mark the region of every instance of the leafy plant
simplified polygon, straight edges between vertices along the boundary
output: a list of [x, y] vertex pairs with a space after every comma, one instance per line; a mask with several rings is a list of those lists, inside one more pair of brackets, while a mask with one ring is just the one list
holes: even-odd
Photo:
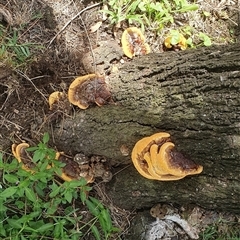
[[211, 46], [212, 44], [211, 39], [205, 34], [201, 32], [199, 33], [199, 37], [202, 42], [204, 46]]
[[171, 0], [173, 1], [167, 0], [160, 1], [142, 0], [115, 0], [107, 1], [103, 0], [104, 4], [108, 6], [108, 10], [102, 10], [109, 15], [109, 19], [111, 24], [117, 24], [122, 21], [126, 21], [130, 24], [135, 23], [139, 23], [143, 29], [145, 25], [157, 25], [157, 29], [162, 29], [166, 25], [174, 22], [174, 18], [175, 14], [180, 13], [188, 12], [190, 11], [194, 11], [198, 9], [198, 5], [189, 3], [185, 0]]
[[[79, 239], [84, 236], [84, 232], [91, 231], [97, 239], [108, 239], [111, 234], [117, 230], [112, 224], [110, 213], [99, 200], [93, 197], [88, 197], [88, 193], [91, 189], [84, 178], [74, 181], [61, 183], [54, 178], [54, 173], [60, 173], [63, 165], [54, 159], [57, 152], [47, 146], [49, 140], [49, 136], [46, 132], [43, 137], [43, 140], [36, 146], [27, 149], [32, 156], [32, 161], [36, 163], [36, 167], [34, 169], [34, 173], [23, 170], [15, 158], [10, 163], [3, 161], [3, 154], [0, 154], [0, 170], [2, 173], [2, 183], [0, 190], [0, 239], [7, 239], [19, 240], [30, 239]], [[93, 215], [92, 219], [85, 222], [81, 212], [86, 206]], [[54, 166], [50, 168], [46, 167], [53, 162]]]
[[35, 48], [39, 48], [40, 46], [33, 43], [20, 43], [19, 38], [19, 34], [17, 30], [14, 30], [10, 28], [6, 28], [2, 25], [0, 25], [0, 41], [1, 45], [0, 52], [0, 59], [4, 60], [6, 62], [10, 65], [14, 67], [24, 64], [30, 59], [31, 55], [30, 49], [34, 47]]

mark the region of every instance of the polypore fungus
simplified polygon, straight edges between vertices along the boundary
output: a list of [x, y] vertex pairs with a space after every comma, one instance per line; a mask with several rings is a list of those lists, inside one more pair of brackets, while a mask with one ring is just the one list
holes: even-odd
[[183, 35], [177, 32], [178, 33], [169, 36], [164, 40], [164, 44], [166, 48], [176, 50], [180, 50], [178, 49], [185, 50], [187, 48], [187, 44], [186, 39]]
[[122, 48], [124, 53], [127, 57], [132, 58], [133, 56], [142, 55], [148, 54], [151, 51], [149, 45], [145, 42], [145, 38], [140, 29], [139, 29], [135, 27], [132, 27], [128, 28], [123, 32], [121, 40]]
[[15, 158], [16, 158], [19, 163], [22, 163], [22, 169], [27, 171], [34, 172], [31, 169], [35, 167], [35, 165], [31, 160], [31, 158], [26, 150], [29, 146], [29, 144], [25, 143], [21, 143], [19, 144], [12, 144], [12, 152]]
[[71, 84], [68, 91], [68, 98], [70, 102], [74, 105], [78, 106], [79, 108], [84, 109], [88, 108], [91, 104], [95, 103], [99, 106], [101, 106], [105, 104], [111, 100], [111, 95], [107, 87], [107, 85], [103, 77], [96, 74], [91, 74], [76, 78]]
[[149, 173], [149, 168], [152, 168], [152, 165], [150, 159], [148, 159], [148, 155], [144, 155], [150, 151], [150, 147], [154, 144], [159, 144], [159, 145], [169, 140], [170, 138], [170, 134], [164, 132], [160, 132], [149, 137], [146, 137], [138, 141], [135, 145], [132, 151], [132, 160], [135, 167], [141, 175], [149, 179], [156, 179], [156, 177], [152, 176], [150, 172]]
[[80, 165], [75, 161], [74, 161], [67, 156], [62, 152], [61, 152], [56, 156], [56, 160], [58, 160], [66, 164], [62, 169], [62, 172], [60, 176], [59, 177], [66, 181], [78, 180], [82, 177], [86, 179], [87, 183], [92, 183], [94, 180], [94, 178], [91, 167], [90, 168], [89, 164], [84, 164]]
[[181, 177], [182, 176], [193, 175], [198, 174], [202, 172], [203, 168], [202, 166], [197, 164], [191, 160], [187, 158], [181, 153], [177, 151], [174, 149], [175, 145], [171, 142], [165, 142], [161, 147], [158, 155], [161, 160], [159, 163], [160, 168], [172, 175]]
[[49, 101], [49, 109], [52, 110], [53, 110], [55, 104], [59, 103], [59, 102], [64, 100], [65, 96], [66, 95], [62, 92], [56, 91], [52, 93], [49, 96], [48, 103]]
[[195, 163], [191, 160], [187, 158], [181, 153], [174, 149], [174, 144], [170, 140], [170, 134], [164, 132], [160, 132], [149, 137], [146, 137], [137, 142], [134, 147], [132, 153], [132, 160], [135, 167], [141, 175], [149, 179], [152, 179], [164, 181], [178, 180], [188, 175], [192, 175], [202, 173], [203, 167]]

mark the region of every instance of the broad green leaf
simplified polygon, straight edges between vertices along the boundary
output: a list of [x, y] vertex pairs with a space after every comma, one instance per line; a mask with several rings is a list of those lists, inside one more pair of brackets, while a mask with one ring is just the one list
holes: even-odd
[[50, 194], [49, 195], [50, 198], [55, 198], [53, 197], [57, 196], [57, 193], [58, 195], [61, 189], [61, 186], [55, 188], [54, 186], [54, 188]]
[[204, 45], [207, 46], [211, 46], [212, 44], [211, 39], [205, 34], [201, 32], [199, 34], [200, 39], [202, 40]]
[[37, 229], [36, 230], [41, 233], [45, 233], [44, 232], [49, 230], [52, 229], [53, 229], [54, 225], [53, 223], [47, 223], [41, 226]]
[[22, 228], [22, 224], [20, 223], [19, 222], [17, 219], [9, 219], [11, 218], [7, 219], [8, 224], [13, 228], [20, 229]]
[[45, 151], [41, 150], [43, 149], [39, 149], [35, 151], [33, 157], [33, 162], [36, 162], [40, 160], [43, 160], [45, 156]]
[[30, 147], [25, 150], [30, 152], [38, 150], [38, 147], [34, 146], [35, 147]]
[[4, 180], [5, 178], [8, 182], [12, 183], [15, 183], [16, 184], [19, 180], [17, 176], [13, 174], [5, 174], [4, 176]]
[[66, 192], [65, 190], [64, 197], [67, 201], [69, 203], [71, 203], [72, 202], [73, 194], [70, 190], [67, 190]]
[[69, 183], [69, 188], [75, 188], [83, 186], [85, 182], [87, 185], [86, 181], [76, 180], [74, 180], [67, 183]]
[[40, 169], [41, 172], [47, 169], [47, 167], [49, 164], [47, 160], [45, 159], [43, 163], [41, 164]]
[[36, 202], [37, 200], [36, 196], [33, 190], [29, 188], [25, 188], [25, 194], [28, 199], [33, 202]]
[[16, 193], [17, 189], [17, 187], [15, 186], [11, 187], [10, 187], [4, 190], [4, 191], [0, 193], [0, 198], [5, 199], [9, 197], [14, 195]]
[[[40, 188], [37, 184], [35, 187], [36, 192], [39, 196], [44, 197], [45, 195], [45, 194], [42, 188]], [[41, 183], [41, 182], [40, 181], [40, 183]]]

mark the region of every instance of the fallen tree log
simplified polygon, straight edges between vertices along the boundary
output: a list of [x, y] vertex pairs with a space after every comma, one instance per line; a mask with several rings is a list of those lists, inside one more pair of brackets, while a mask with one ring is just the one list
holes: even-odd
[[[130, 166], [117, 174], [107, 186], [108, 191], [115, 204], [127, 209], [150, 207], [157, 202], [196, 203], [204, 207], [231, 211], [240, 213], [240, 207], [238, 203], [240, 197], [240, 79], [240, 45], [231, 45], [176, 52], [169, 52], [162, 54], [151, 54], [137, 58], [119, 67], [119, 72], [110, 75], [108, 81], [115, 103], [101, 107], [92, 107], [86, 110], [77, 110], [72, 119], [66, 119], [56, 126], [53, 131], [56, 146], [61, 150], [73, 153], [82, 152], [87, 155], [97, 154], [106, 156], [110, 161], [112, 166], [118, 166], [123, 168], [125, 164], [130, 164]], [[135, 143], [141, 138], [162, 131], [169, 132], [178, 150], [185, 153], [204, 167], [203, 173], [174, 182], [162, 182], [145, 179], [131, 166], [131, 151]]]

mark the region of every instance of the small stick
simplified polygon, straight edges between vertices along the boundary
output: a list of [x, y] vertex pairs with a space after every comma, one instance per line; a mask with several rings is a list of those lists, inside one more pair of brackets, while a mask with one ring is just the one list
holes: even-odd
[[84, 12], [88, 10], [97, 6], [101, 5], [101, 3], [98, 3], [94, 4], [85, 8], [79, 12], [68, 21], [62, 28], [50, 41], [47, 47], [48, 49], [49, 47], [59, 34], [65, 30], [65, 29], [70, 23]]
[[31, 83], [37, 92], [39, 92], [41, 95], [46, 101], [47, 103], [48, 101], [46, 97], [45, 97], [43, 93], [39, 90], [33, 82], [26, 74], [19, 70], [15, 70], [16, 73], [23, 77]]

